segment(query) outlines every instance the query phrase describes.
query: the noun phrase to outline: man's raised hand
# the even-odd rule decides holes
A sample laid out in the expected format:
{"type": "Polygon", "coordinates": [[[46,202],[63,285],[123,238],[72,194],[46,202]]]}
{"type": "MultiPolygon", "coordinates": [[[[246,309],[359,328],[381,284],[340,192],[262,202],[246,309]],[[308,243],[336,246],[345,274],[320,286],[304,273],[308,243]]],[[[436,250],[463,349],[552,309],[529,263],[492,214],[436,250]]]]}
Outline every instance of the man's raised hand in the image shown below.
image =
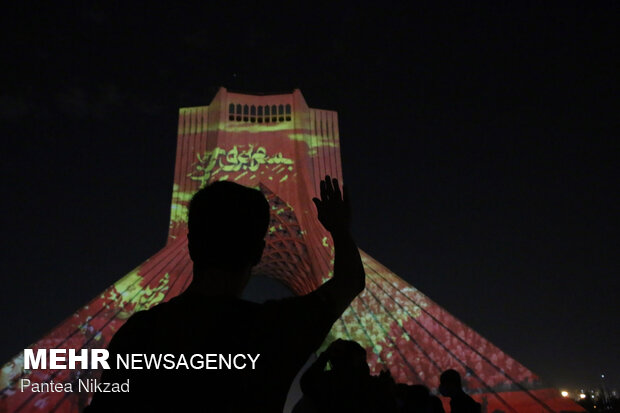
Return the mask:
{"type": "Polygon", "coordinates": [[[320,183],[320,193],[321,199],[315,198],[312,199],[316,206],[318,214],[318,218],[322,225],[332,234],[348,234],[350,230],[350,207],[347,187],[344,185],[342,193],[337,179],[327,176],[320,183]]]}

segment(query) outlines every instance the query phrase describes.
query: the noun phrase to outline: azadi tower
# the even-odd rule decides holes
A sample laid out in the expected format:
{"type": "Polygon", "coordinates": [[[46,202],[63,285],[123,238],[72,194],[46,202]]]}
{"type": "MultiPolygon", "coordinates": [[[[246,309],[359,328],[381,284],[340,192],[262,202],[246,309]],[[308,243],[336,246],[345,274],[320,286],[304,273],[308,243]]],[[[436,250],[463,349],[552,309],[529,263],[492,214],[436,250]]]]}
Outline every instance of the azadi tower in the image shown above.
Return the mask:
{"type": "MultiPolygon", "coordinates": [[[[275,278],[297,294],[307,294],[332,275],[333,243],[318,221],[311,198],[319,192],[318,182],[327,174],[342,180],[337,112],[309,108],[299,90],[289,94],[258,96],[233,93],[221,88],[210,105],[180,109],[177,150],[168,239],[164,247],[68,318],[33,345],[32,349],[69,348],[105,348],[115,333],[133,313],[147,309],[180,294],[192,280],[192,265],[187,252],[186,227],[188,201],[199,188],[212,181],[229,180],[260,189],[270,202],[272,212],[265,253],[255,272],[275,278]]],[[[366,347],[372,374],[387,368],[398,383],[422,383],[432,389],[438,388],[438,376],[446,369],[453,368],[461,373],[467,391],[489,412],[542,412],[583,411],[578,405],[561,397],[557,390],[543,386],[536,375],[450,314],[366,253],[361,252],[367,276],[366,289],[345,312],[333,327],[325,345],[337,338],[353,339],[366,347]]],[[[41,411],[78,412],[89,402],[90,394],[83,392],[21,392],[18,384],[23,377],[33,382],[75,383],[81,378],[98,377],[100,372],[91,370],[23,370],[23,354],[19,354],[3,366],[0,378],[0,412],[34,412],[41,411]]]]}

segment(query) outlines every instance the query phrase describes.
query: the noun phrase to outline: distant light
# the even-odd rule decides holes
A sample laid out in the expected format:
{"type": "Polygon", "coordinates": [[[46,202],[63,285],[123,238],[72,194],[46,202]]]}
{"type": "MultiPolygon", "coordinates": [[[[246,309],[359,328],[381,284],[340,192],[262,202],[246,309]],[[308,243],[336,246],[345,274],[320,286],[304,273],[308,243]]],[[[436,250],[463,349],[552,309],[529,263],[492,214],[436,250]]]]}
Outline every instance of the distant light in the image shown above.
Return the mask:
{"type": "Polygon", "coordinates": [[[601,378],[605,378],[605,375],[603,374],[601,374],[601,378]]]}
{"type": "Polygon", "coordinates": [[[562,398],[563,397],[568,397],[569,393],[566,391],[561,391],[562,398]]]}
{"type": "Polygon", "coordinates": [[[586,397],[587,396],[583,393],[582,393],[579,395],[580,399],[585,399],[586,397]]]}

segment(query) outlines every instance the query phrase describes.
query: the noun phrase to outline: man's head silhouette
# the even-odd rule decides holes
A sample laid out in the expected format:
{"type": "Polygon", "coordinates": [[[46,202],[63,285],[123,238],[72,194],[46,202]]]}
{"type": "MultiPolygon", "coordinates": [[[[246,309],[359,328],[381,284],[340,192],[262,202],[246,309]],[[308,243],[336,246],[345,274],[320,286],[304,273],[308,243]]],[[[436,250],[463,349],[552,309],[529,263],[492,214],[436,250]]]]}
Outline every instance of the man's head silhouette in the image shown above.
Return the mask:
{"type": "Polygon", "coordinates": [[[440,384],[439,391],[443,396],[448,397],[452,397],[462,391],[461,376],[456,370],[450,369],[443,372],[440,377],[440,384]]]}
{"type": "Polygon", "coordinates": [[[202,188],[193,197],[190,203],[188,221],[188,245],[190,256],[194,264],[194,280],[214,271],[245,276],[253,266],[259,262],[265,245],[264,239],[270,219],[269,204],[260,191],[227,181],[219,181],[202,188]]]}

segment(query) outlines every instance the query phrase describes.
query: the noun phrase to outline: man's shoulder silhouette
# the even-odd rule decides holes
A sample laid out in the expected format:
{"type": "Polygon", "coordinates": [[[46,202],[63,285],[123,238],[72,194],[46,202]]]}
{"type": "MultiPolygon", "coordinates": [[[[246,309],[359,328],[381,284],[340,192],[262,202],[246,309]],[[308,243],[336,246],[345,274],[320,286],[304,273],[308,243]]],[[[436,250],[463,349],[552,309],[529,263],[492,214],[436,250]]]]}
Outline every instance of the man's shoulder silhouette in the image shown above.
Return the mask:
{"type": "Polygon", "coordinates": [[[189,350],[194,344],[203,346],[207,342],[225,338],[224,330],[230,334],[243,329],[244,325],[249,323],[251,318],[260,313],[258,309],[261,305],[229,297],[202,297],[196,294],[187,293],[174,298],[151,309],[134,314],[118,332],[110,343],[109,350],[116,352],[132,350],[167,351],[180,351],[189,350]]]}
{"type": "Polygon", "coordinates": [[[203,403],[204,394],[215,395],[209,405],[221,410],[239,411],[259,404],[268,409],[278,409],[285,398],[292,379],[311,354],[321,343],[334,321],[334,316],[321,307],[314,297],[302,296],[258,304],[231,297],[205,297],[194,294],[186,294],[146,311],[135,314],[116,334],[109,347],[111,359],[128,354],[185,354],[187,360],[193,355],[245,354],[258,355],[254,370],[110,370],[103,373],[102,381],[122,382],[129,378],[133,385],[130,394],[123,398],[126,405],[155,408],[166,406],[190,406],[203,403]],[[157,393],[157,402],[153,406],[149,396],[157,393]],[[235,397],[241,392],[244,397],[235,397]]]}

